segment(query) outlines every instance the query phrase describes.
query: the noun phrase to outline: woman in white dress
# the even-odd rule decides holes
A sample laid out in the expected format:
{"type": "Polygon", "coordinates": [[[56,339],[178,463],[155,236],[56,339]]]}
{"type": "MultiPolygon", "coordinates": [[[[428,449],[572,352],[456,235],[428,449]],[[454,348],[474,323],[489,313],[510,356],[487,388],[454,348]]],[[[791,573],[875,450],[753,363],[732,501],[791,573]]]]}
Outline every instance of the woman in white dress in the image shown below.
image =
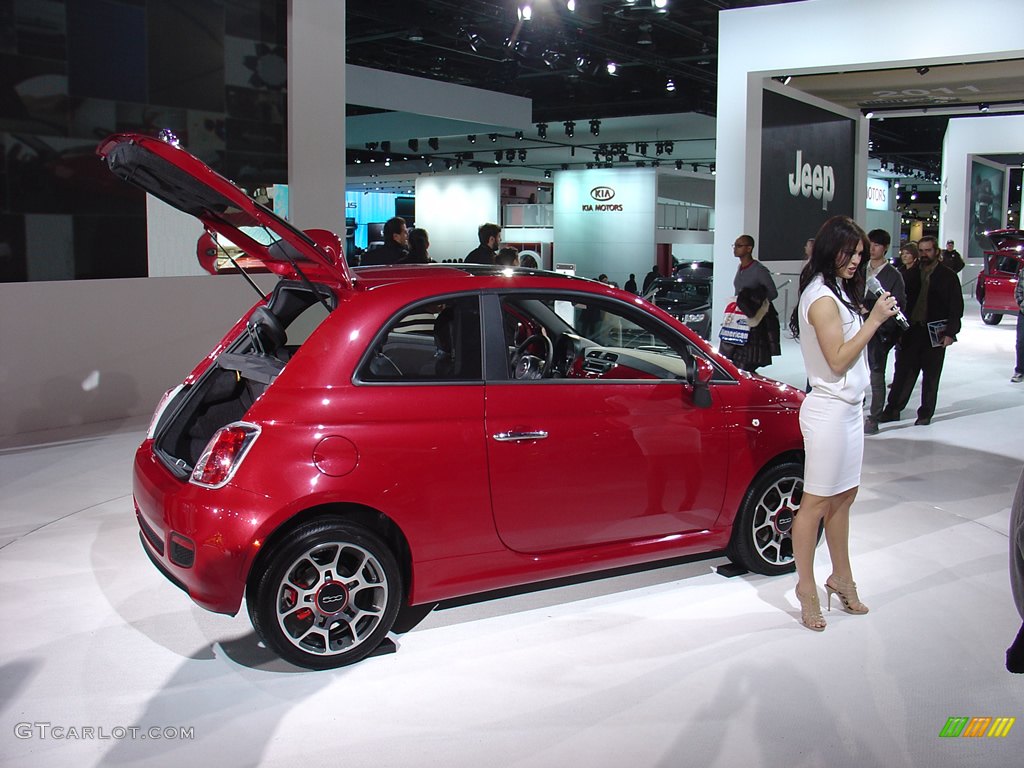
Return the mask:
{"type": "Polygon", "coordinates": [[[796,593],[801,605],[801,622],[808,628],[819,632],[825,628],[814,575],[814,558],[819,526],[822,520],[833,571],[824,584],[830,603],[835,594],[846,611],[860,615],[869,611],[858,596],[849,557],[849,512],[860,483],[864,441],[862,414],[864,395],[870,383],[865,346],[884,321],[896,313],[896,299],[884,292],[865,319],[862,315],[866,257],[870,245],[864,231],[848,217],[836,216],[826,221],[815,237],[812,254],[800,276],[800,299],[791,326],[800,343],[811,390],[801,406],[800,422],[805,444],[805,477],[801,503],[793,524],[792,535],[798,578],[796,593]]]}

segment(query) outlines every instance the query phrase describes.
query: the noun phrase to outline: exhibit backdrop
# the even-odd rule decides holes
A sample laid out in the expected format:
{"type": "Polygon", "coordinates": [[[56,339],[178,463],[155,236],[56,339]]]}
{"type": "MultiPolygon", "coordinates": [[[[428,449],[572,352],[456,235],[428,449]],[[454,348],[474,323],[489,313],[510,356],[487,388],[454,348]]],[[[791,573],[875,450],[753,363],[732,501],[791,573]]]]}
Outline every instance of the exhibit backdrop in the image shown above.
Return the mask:
{"type": "Polygon", "coordinates": [[[1003,215],[1006,209],[1004,186],[1005,168],[973,158],[971,165],[970,210],[970,236],[966,256],[982,258],[984,251],[993,247],[985,232],[1003,227],[1003,215]]]}
{"type": "MultiPolygon", "coordinates": [[[[763,93],[760,210],[760,227],[755,255],[763,261],[803,260],[803,245],[809,237],[813,237],[823,222],[833,215],[853,216],[855,176],[855,125],[854,120],[765,89],[763,93]]],[[[741,233],[729,233],[729,238],[741,233]]]]}

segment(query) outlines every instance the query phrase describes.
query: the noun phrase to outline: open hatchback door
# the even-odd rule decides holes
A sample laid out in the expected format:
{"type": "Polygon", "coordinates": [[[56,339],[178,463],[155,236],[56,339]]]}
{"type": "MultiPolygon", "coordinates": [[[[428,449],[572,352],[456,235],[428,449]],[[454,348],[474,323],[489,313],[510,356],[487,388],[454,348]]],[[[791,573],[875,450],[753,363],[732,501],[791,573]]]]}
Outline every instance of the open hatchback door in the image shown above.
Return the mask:
{"type": "Polygon", "coordinates": [[[232,242],[249,256],[262,262],[269,271],[289,279],[305,279],[346,288],[351,287],[351,277],[338,238],[325,230],[301,231],[249,197],[244,191],[173,142],[139,134],[115,134],[102,141],[96,151],[114,174],[174,207],[199,219],[206,229],[232,242]]]}

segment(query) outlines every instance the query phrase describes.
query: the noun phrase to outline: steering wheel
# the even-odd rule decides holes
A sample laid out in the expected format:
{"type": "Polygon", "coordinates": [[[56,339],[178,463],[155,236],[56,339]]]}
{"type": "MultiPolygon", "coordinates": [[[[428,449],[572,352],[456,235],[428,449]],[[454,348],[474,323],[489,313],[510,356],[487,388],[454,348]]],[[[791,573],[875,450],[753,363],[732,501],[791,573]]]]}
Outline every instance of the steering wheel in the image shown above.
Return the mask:
{"type": "Polygon", "coordinates": [[[552,365],[554,357],[554,346],[550,339],[545,335],[538,333],[529,336],[516,346],[511,358],[513,366],[513,374],[515,379],[539,379],[552,374],[552,365]],[[536,341],[540,341],[544,344],[545,356],[543,360],[534,355],[525,352],[536,341]]]}

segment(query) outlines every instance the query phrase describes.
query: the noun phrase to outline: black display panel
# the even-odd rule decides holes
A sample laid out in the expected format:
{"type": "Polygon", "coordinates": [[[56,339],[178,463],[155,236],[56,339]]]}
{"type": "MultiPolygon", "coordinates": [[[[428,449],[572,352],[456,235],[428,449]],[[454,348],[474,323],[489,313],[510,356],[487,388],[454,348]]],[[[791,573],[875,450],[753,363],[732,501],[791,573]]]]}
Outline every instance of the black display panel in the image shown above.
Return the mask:
{"type": "MultiPolygon", "coordinates": [[[[803,248],[807,238],[813,237],[823,222],[833,215],[854,216],[855,124],[853,120],[770,91],[763,91],[760,226],[756,254],[759,259],[767,261],[804,260],[803,248]]],[[[728,238],[742,233],[725,233],[728,238]]]]}

